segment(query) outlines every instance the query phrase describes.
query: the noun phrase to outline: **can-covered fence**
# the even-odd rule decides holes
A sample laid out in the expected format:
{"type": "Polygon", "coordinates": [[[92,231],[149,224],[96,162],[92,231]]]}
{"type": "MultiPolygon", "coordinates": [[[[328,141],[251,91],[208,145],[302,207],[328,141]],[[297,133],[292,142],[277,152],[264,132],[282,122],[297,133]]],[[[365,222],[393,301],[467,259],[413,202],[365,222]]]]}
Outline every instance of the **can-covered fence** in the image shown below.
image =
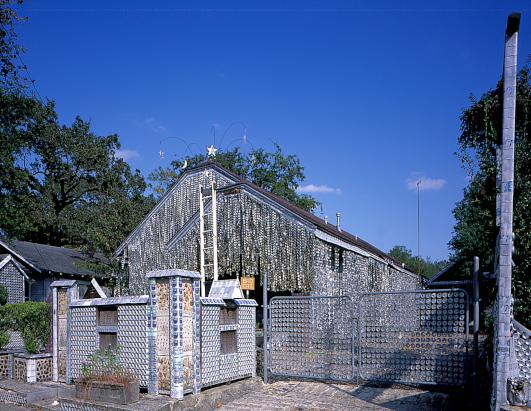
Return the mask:
{"type": "Polygon", "coordinates": [[[90,364],[90,357],[98,351],[116,347],[117,367],[133,375],[138,381],[140,386],[148,389],[151,394],[168,394],[180,400],[188,392],[199,393],[202,387],[242,378],[254,376],[256,368],[255,337],[256,301],[244,299],[238,281],[219,281],[218,288],[223,290],[230,289],[237,293],[229,297],[222,295],[199,299],[199,273],[175,269],[150,272],[147,276],[150,282],[150,295],[79,299],[76,282],[62,281],[53,283],[53,348],[54,381],[65,381],[70,384],[83,377],[83,369],[90,364]]]}

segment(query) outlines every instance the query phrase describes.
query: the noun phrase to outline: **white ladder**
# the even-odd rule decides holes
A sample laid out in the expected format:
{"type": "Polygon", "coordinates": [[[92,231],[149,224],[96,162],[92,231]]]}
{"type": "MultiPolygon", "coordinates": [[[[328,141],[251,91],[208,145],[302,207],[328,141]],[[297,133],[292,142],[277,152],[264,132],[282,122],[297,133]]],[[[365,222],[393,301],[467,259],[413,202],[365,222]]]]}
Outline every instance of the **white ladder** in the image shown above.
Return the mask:
{"type": "Polygon", "coordinates": [[[215,184],[213,181],[209,187],[199,186],[200,212],[200,263],[201,285],[201,296],[206,297],[205,284],[207,269],[212,268],[212,272],[214,281],[218,280],[218,260],[217,237],[217,215],[216,192],[215,184]],[[210,199],[211,205],[208,211],[206,205],[210,199]]]}

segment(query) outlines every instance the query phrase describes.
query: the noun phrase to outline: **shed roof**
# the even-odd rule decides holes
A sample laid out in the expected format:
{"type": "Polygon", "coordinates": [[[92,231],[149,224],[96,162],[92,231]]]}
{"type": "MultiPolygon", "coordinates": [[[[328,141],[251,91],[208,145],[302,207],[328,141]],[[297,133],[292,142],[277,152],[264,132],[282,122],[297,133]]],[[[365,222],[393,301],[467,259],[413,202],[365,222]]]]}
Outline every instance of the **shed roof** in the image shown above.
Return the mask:
{"type": "Polygon", "coordinates": [[[108,263],[108,259],[100,254],[89,255],[78,250],[67,248],[29,242],[14,240],[7,243],[0,241],[0,250],[5,251],[11,254],[21,263],[27,267],[40,273],[44,273],[48,272],[84,276],[100,276],[88,267],[87,264],[94,263],[108,263]]]}

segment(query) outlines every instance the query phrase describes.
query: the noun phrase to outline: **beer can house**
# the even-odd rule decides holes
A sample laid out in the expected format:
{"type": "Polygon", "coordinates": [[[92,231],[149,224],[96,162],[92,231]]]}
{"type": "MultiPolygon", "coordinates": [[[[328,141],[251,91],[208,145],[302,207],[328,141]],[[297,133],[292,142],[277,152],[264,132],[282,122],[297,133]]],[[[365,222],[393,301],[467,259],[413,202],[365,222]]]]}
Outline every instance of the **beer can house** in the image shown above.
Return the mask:
{"type": "Polygon", "coordinates": [[[240,279],[250,298],[261,299],[263,279],[267,275],[269,292],[293,292],[316,295],[349,295],[355,303],[363,293],[410,290],[421,288],[421,278],[385,253],[342,228],[339,220],[333,224],[258,186],[225,169],[212,160],[193,168],[184,170],[175,183],[116,250],[115,257],[122,262],[126,278],[123,293],[144,295],[148,288],[147,271],[177,268],[201,272],[200,287],[201,297],[207,297],[211,282],[222,279],[240,279]]]}

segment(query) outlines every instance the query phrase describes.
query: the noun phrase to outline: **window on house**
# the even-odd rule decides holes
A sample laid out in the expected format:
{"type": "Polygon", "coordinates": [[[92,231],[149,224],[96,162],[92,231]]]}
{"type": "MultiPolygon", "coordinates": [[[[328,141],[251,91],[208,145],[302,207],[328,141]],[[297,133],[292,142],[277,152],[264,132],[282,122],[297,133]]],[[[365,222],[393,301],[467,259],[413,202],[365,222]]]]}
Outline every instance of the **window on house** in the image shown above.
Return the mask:
{"type": "Polygon", "coordinates": [[[237,352],[237,338],[236,331],[221,331],[220,335],[221,339],[221,354],[224,355],[235,353],[237,352]]]}
{"type": "Polygon", "coordinates": [[[344,259],[344,250],[338,247],[331,246],[330,266],[333,271],[341,272],[343,271],[344,259]]]}

